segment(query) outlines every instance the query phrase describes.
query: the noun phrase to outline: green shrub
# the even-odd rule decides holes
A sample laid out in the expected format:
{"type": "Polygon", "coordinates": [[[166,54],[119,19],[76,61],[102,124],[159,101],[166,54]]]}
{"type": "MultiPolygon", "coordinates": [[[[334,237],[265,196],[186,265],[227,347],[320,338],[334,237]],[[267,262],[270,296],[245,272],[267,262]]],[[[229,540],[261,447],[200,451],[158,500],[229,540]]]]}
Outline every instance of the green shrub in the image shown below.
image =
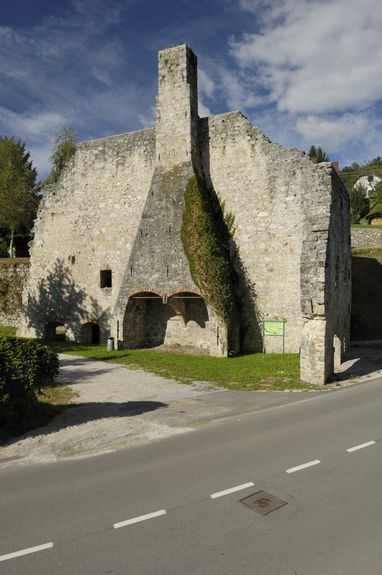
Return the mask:
{"type": "Polygon", "coordinates": [[[13,337],[0,337],[0,425],[22,426],[31,416],[38,393],[45,387],[52,384],[58,374],[59,364],[57,354],[43,345],[32,340],[20,339],[13,337]]]}
{"type": "Polygon", "coordinates": [[[11,275],[5,278],[0,278],[0,311],[7,313],[20,309],[22,304],[22,291],[23,283],[21,278],[16,272],[11,275]]]}

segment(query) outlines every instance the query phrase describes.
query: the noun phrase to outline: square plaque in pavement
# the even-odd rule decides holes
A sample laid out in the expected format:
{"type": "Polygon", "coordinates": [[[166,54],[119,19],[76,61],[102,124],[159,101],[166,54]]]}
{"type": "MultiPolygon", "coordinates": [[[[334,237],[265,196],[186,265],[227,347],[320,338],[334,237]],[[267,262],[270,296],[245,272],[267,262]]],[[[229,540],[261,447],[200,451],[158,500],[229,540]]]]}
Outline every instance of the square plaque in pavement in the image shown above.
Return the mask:
{"type": "Polygon", "coordinates": [[[274,495],[269,493],[265,491],[259,491],[240,500],[243,504],[252,509],[258,513],[262,515],[266,515],[288,504],[287,502],[274,495]]]}

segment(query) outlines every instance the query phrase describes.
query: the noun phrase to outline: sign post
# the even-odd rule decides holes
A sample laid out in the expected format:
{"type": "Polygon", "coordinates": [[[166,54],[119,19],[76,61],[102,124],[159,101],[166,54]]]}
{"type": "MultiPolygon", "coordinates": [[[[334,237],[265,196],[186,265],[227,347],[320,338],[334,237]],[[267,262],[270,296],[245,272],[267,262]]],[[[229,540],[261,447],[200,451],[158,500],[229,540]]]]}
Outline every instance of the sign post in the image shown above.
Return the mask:
{"type": "Polygon", "coordinates": [[[267,320],[263,322],[263,353],[265,353],[265,336],[277,336],[283,338],[283,355],[285,352],[285,320],[267,320]]]}

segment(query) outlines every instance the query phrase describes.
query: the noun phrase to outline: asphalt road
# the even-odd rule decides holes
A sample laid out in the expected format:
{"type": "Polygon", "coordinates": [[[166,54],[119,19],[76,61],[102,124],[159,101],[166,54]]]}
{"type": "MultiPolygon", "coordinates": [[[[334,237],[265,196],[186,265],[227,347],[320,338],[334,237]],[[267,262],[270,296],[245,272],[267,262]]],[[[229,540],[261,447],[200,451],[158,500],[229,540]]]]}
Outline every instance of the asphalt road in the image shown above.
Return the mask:
{"type": "Polygon", "coordinates": [[[85,460],[4,469],[0,471],[0,573],[6,575],[106,574],[157,575],[219,574],[294,575],[382,575],[382,378],[320,395],[297,395],[294,402],[218,421],[189,433],[144,446],[85,460]],[[265,516],[242,504],[239,500],[261,490],[265,490],[259,510],[264,512],[275,495],[287,504],[265,516]]]}

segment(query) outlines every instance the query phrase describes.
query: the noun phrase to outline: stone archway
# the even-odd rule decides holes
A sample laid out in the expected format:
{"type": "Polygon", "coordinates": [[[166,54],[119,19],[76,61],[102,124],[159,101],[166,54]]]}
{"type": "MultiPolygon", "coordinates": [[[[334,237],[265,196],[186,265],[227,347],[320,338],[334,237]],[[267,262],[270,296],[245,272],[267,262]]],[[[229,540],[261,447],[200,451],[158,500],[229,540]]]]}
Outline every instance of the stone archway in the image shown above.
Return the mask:
{"type": "Polygon", "coordinates": [[[174,347],[196,348],[206,351],[210,349],[209,337],[212,335],[207,333],[206,327],[209,321],[208,311],[205,302],[199,294],[191,292],[177,292],[172,294],[166,299],[161,295],[154,292],[143,291],[137,292],[130,296],[126,308],[123,324],[123,345],[128,348],[165,346],[174,347]]]}
{"type": "Polygon", "coordinates": [[[205,328],[206,323],[209,319],[207,308],[203,298],[198,294],[191,292],[178,292],[171,295],[168,299],[168,303],[176,312],[178,316],[181,316],[184,326],[187,326],[188,322],[191,321],[195,322],[201,328],[205,328]]]}
{"type": "Polygon", "coordinates": [[[144,291],[137,292],[130,296],[126,308],[123,324],[123,338],[124,346],[129,348],[146,347],[155,347],[163,344],[165,340],[168,320],[177,314],[170,306],[163,303],[163,297],[157,293],[144,291]]]}
{"type": "Polygon", "coordinates": [[[210,350],[210,343],[209,338],[211,334],[207,333],[206,327],[209,321],[209,316],[207,308],[203,298],[199,294],[192,292],[175,292],[167,300],[169,306],[175,311],[176,315],[169,319],[166,332],[165,344],[169,346],[173,346],[193,349],[201,352],[210,350]]]}
{"type": "Polygon", "coordinates": [[[66,341],[66,329],[64,325],[58,322],[48,322],[44,328],[44,339],[48,341],[66,341]]]}
{"type": "Polygon", "coordinates": [[[89,321],[81,326],[81,332],[80,339],[81,343],[88,344],[100,344],[100,328],[99,324],[94,321],[89,321]]]}

